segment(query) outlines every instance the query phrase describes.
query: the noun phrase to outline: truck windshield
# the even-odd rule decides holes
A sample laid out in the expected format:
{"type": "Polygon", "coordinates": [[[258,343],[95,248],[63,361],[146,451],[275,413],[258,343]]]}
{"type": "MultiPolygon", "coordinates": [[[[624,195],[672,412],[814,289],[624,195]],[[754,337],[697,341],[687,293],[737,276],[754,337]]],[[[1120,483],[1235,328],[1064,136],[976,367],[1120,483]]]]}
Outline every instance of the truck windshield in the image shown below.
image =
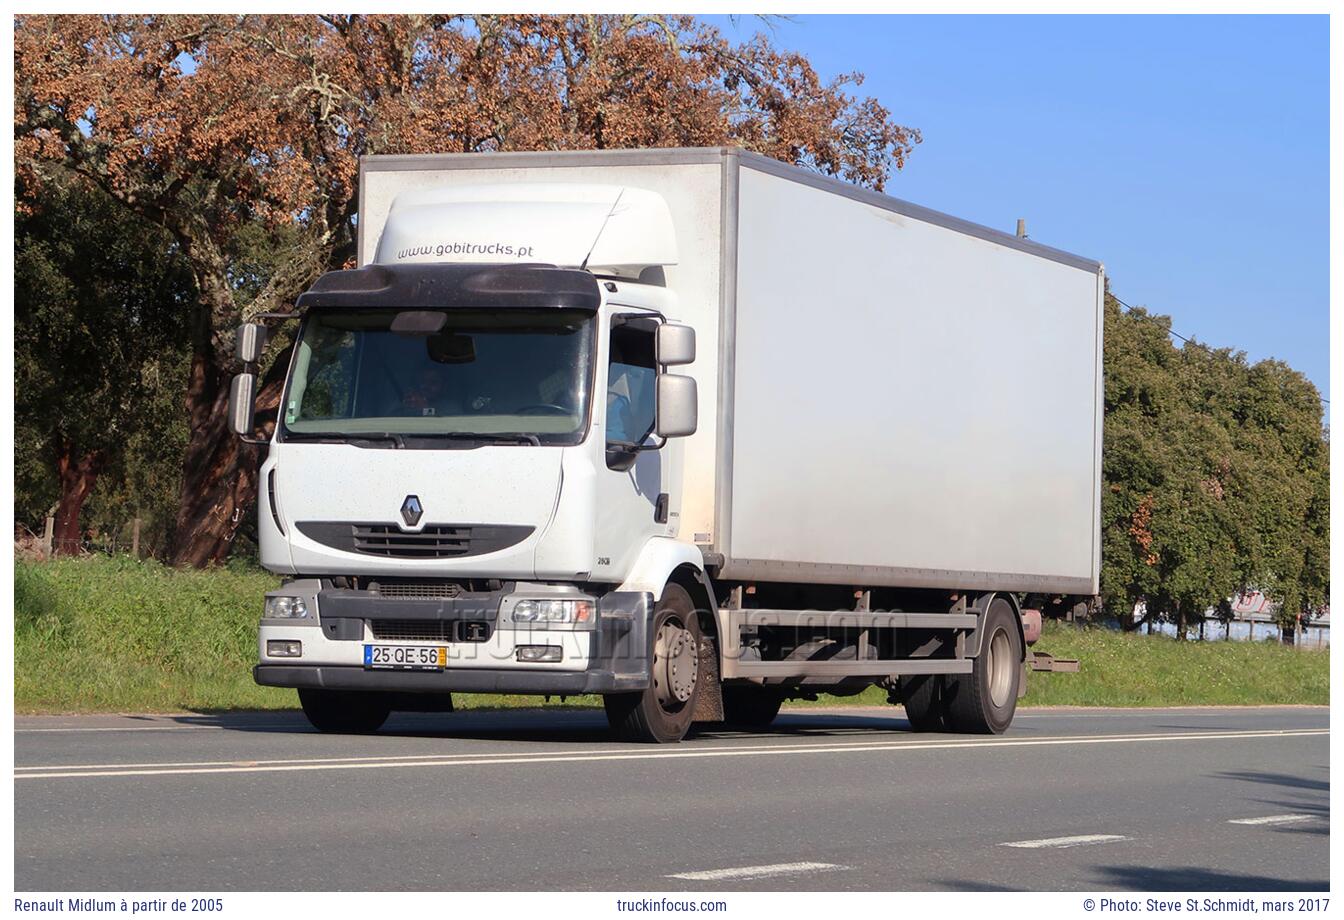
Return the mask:
{"type": "Polygon", "coordinates": [[[594,320],[591,312],[562,310],[519,310],[484,312],[456,310],[416,311],[418,329],[437,328],[433,333],[392,331],[397,311],[321,311],[310,314],[303,329],[285,399],[283,422],[287,437],[386,438],[397,444],[420,441],[472,441],[553,444],[576,444],[584,437],[588,409],[594,320]]]}

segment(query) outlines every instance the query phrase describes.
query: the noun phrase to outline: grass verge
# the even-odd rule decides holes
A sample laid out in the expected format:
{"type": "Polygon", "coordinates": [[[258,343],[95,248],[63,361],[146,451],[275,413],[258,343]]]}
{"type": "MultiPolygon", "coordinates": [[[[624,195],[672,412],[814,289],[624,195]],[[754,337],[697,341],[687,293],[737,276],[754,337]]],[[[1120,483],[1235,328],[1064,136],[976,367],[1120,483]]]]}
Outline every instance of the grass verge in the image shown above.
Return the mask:
{"type": "MultiPolygon", "coordinates": [[[[258,570],[183,571],[129,558],[94,557],[43,562],[15,561],[15,708],[17,712],[127,712],[291,708],[297,704],[293,691],[255,686],[250,673],[256,658],[256,626],[263,594],[278,584],[278,578],[258,570]]],[[[1031,674],[1025,705],[1146,706],[1294,703],[1328,704],[1329,656],[1327,651],[1300,650],[1264,642],[1178,642],[1170,638],[1049,624],[1038,650],[1083,661],[1080,674],[1031,674]]],[[[456,700],[462,708],[540,705],[540,698],[461,694],[456,700]]],[[[886,692],[872,688],[855,697],[823,697],[814,704],[885,705],[886,692]]],[[[601,705],[597,696],[569,698],[568,705],[601,705]]]]}

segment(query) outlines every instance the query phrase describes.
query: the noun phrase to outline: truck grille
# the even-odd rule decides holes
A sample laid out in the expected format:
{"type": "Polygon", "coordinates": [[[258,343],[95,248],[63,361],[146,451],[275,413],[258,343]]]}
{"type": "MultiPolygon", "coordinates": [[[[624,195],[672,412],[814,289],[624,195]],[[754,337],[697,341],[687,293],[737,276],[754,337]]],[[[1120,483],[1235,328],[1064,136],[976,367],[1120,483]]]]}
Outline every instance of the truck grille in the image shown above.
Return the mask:
{"type": "Polygon", "coordinates": [[[434,582],[413,581],[409,582],[373,582],[369,584],[368,591],[381,597],[405,599],[450,599],[459,597],[463,592],[462,586],[453,582],[434,582]]]}
{"type": "Polygon", "coordinates": [[[306,537],[326,546],[342,551],[391,558],[421,559],[465,557],[500,551],[523,541],[534,531],[534,527],[522,525],[431,524],[416,532],[406,532],[394,523],[330,522],[298,522],[294,525],[306,537]]]}
{"type": "Polygon", "coordinates": [[[373,639],[385,641],[412,641],[444,643],[459,642],[486,642],[493,632],[492,624],[486,621],[432,621],[400,619],[368,620],[373,639]]]}
{"type": "Polygon", "coordinates": [[[382,640],[441,642],[454,642],[455,621],[391,620],[370,620],[369,624],[375,639],[382,640]]]}

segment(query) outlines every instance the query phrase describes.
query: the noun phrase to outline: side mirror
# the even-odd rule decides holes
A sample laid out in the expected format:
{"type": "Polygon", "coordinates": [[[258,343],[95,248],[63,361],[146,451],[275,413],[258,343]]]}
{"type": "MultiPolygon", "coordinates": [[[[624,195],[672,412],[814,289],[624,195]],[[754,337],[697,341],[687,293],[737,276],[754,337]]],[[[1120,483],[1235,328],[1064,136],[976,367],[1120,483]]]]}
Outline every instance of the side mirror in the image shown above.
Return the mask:
{"type": "Polygon", "coordinates": [[[251,373],[240,373],[234,377],[230,388],[228,408],[228,417],[230,429],[236,434],[246,439],[250,439],[253,432],[255,392],[255,375],[251,373]]]}
{"type": "Polygon", "coordinates": [[[697,431],[697,382],[689,376],[670,374],[660,374],[656,382],[656,417],[655,430],[658,436],[665,438],[688,436],[697,431]]]}
{"type": "Polygon", "coordinates": [[[656,359],[659,364],[667,366],[685,365],[694,361],[696,352],[695,331],[691,326],[669,323],[665,323],[658,326],[656,334],[656,359]]]}
{"type": "Polygon", "coordinates": [[[246,363],[253,363],[259,360],[266,343],[266,327],[260,324],[252,323],[239,325],[236,335],[236,355],[239,361],[246,363]]]}

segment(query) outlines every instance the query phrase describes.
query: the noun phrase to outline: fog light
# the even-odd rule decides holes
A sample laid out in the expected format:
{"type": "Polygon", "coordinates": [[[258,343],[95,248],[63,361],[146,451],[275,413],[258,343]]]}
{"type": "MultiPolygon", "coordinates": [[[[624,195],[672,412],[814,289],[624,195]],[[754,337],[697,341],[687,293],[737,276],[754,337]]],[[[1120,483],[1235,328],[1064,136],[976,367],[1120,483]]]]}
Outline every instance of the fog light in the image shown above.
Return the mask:
{"type": "Polygon", "coordinates": [[[521,662],[558,662],[562,660],[562,648],[558,646],[519,646],[516,652],[516,659],[521,662]]]}
{"type": "Polygon", "coordinates": [[[267,657],[302,657],[301,642],[297,640],[267,640],[267,657]]]}
{"type": "Polygon", "coordinates": [[[306,618],[309,614],[304,598],[291,596],[268,596],[265,600],[265,618],[306,618]]]}

